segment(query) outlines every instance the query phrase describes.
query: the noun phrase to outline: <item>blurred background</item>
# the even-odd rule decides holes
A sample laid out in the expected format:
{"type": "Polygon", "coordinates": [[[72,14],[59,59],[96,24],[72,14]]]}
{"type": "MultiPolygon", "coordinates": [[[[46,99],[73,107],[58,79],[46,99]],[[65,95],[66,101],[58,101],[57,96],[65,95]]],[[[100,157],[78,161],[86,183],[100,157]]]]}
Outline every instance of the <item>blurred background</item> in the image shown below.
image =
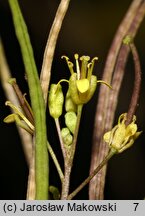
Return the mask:
{"type": "MultiPolygon", "coordinates": [[[[105,61],[115,33],[127,10],[132,1],[130,0],[121,1],[111,0],[106,1],[104,0],[72,0],[63,24],[58,40],[53,63],[51,82],[57,82],[62,78],[69,78],[69,72],[65,62],[61,58],[62,55],[68,55],[72,61],[75,53],[82,55],[90,55],[91,58],[98,56],[99,60],[96,64],[94,72],[100,80],[101,79],[105,61]]],[[[145,101],[144,97],[145,87],[145,43],[145,19],[141,25],[135,39],[135,43],[139,53],[142,67],[142,86],[137,115],[138,128],[144,132],[135,143],[133,147],[119,155],[114,156],[110,161],[108,165],[108,169],[106,178],[105,199],[143,199],[145,196],[145,114],[145,101]]],[[[28,169],[21,145],[21,141],[14,124],[8,124],[3,123],[3,119],[11,112],[5,105],[6,99],[2,88],[0,85],[0,180],[0,199],[26,199],[26,194],[28,169]]],[[[60,1],[58,0],[30,0],[20,0],[20,5],[29,31],[32,44],[39,73],[41,69],[43,54],[51,25],[60,1]]],[[[90,163],[93,128],[96,105],[97,104],[98,90],[91,101],[84,107],[78,141],[72,175],[71,186],[70,190],[74,189],[88,176],[90,163]]],[[[16,77],[19,85],[23,93],[28,93],[27,83],[24,77],[25,73],[18,43],[16,39],[12,22],[8,1],[4,0],[0,0],[0,33],[4,46],[7,58],[13,77],[16,77]]],[[[121,90],[118,101],[115,122],[120,114],[127,111],[131,95],[132,87],[134,79],[134,67],[130,56],[129,58],[121,90]]],[[[48,127],[48,138],[63,166],[62,157],[54,123],[48,115],[47,119],[48,127]]],[[[60,188],[60,183],[52,161],[50,159],[50,183],[60,188]]],[[[88,199],[88,186],[79,193],[76,199],[88,199]]]]}

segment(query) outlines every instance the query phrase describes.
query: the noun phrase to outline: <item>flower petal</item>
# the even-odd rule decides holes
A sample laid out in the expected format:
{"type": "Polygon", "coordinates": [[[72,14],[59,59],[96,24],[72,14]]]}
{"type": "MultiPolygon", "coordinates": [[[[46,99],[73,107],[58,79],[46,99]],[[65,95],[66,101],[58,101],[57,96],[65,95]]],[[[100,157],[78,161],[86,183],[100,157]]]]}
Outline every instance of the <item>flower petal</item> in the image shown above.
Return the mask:
{"type": "Polygon", "coordinates": [[[84,93],[88,91],[90,84],[89,86],[89,82],[88,79],[79,79],[81,80],[77,80],[77,84],[76,82],[78,90],[80,93],[84,93]]]}
{"type": "Polygon", "coordinates": [[[137,125],[133,123],[132,123],[128,125],[126,129],[126,136],[132,136],[136,133],[137,129],[137,125]]]}
{"type": "Polygon", "coordinates": [[[111,138],[111,135],[112,131],[108,131],[110,132],[106,132],[103,137],[103,138],[106,143],[109,143],[111,138]]]}

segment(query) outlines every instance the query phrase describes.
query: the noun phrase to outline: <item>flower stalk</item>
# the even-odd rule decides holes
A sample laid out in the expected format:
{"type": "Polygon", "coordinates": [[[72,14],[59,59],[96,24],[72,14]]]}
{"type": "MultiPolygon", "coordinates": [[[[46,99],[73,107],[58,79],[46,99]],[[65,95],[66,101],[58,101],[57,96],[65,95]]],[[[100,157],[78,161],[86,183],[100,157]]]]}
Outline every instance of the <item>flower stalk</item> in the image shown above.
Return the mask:
{"type": "Polygon", "coordinates": [[[79,191],[80,193],[80,189],[81,191],[90,181],[102,168],[109,160],[111,158],[112,158],[113,155],[116,154],[116,150],[117,149],[111,148],[110,152],[108,154],[104,159],[99,165],[88,177],[88,178],[85,179],[74,191],[70,194],[69,195],[67,198],[69,200],[73,199],[77,194],[79,191]]]}
{"type": "Polygon", "coordinates": [[[134,85],[133,91],[129,107],[127,114],[126,125],[128,125],[132,120],[132,119],[137,107],[139,97],[141,84],[141,69],[139,57],[138,52],[133,41],[133,38],[129,35],[127,35],[124,39],[123,43],[124,42],[127,45],[129,45],[133,58],[135,70],[134,85]]]}

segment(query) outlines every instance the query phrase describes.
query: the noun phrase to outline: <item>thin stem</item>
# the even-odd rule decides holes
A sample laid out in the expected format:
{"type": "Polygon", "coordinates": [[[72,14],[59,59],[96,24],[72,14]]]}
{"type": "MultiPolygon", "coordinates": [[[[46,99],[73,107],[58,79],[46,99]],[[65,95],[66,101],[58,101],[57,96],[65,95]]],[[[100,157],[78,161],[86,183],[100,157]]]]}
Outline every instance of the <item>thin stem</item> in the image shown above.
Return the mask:
{"type": "Polygon", "coordinates": [[[47,42],[45,50],[44,55],[43,61],[42,68],[40,76],[41,85],[43,93],[45,104],[45,105],[47,104],[48,88],[50,80],[52,63],[55,49],[56,45],[56,44],[58,37],[62,24],[64,18],[68,8],[70,1],[71,0],[61,0],[61,1],[57,10],[56,15],[51,28],[47,42]]]}
{"type": "Polygon", "coordinates": [[[72,167],[72,162],[67,158],[66,157],[64,164],[65,162],[64,168],[65,172],[64,173],[64,179],[62,183],[62,189],[61,196],[61,200],[66,200],[69,192],[70,178],[71,171],[72,167]]]}
{"type": "Polygon", "coordinates": [[[66,155],[66,151],[62,138],[61,134],[61,130],[59,122],[59,119],[57,118],[56,117],[55,122],[56,126],[59,139],[61,148],[63,155],[65,161],[66,155]]]}
{"type": "Polygon", "coordinates": [[[64,179],[64,175],[61,168],[56,156],[50,144],[49,143],[48,141],[47,144],[48,150],[52,158],[54,163],[59,175],[61,181],[62,183],[64,179]]]}
{"type": "Polygon", "coordinates": [[[116,152],[116,151],[115,149],[111,149],[109,153],[108,154],[104,159],[94,171],[80,184],[68,197],[67,199],[70,200],[75,196],[76,196],[76,194],[86,186],[90,181],[101,169],[109,160],[116,152]]]}
{"type": "MultiPolygon", "coordinates": [[[[94,134],[93,143],[90,172],[100,163],[108,151],[108,146],[103,142],[102,137],[106,130],[108,130],[112,127],[115,111],[117,104],[117,99],[123,77],[125,65],[126,65],[127,57],[129,52],[129,48],[123,45],[121,46],[123,38],[128,34],[131,34],[134,38],[138,29],[144,17],[145,9],[145,2],[140,0],[134,0],[131,5],[125,17],[120,25],[112,44],[106,62],[103,74],[103,79],[108,83],[111,79],[114,70],[114,75],[112,81],[112,86],[113,90],[109,91],[103,84],[100,88],[99,97],[97,105],[96,115],[95,119],[94,134]],[[116,62],[116,67],[114,66],[116,62]]],[[[89,195],[90,199],[103,199],[103,194],[105,182],[106,167],[105,165],[101,171],[100,170],[99,176],[96,176],[91,180],[89,190],[89,195]]]]}
{"type": "Polygon", "coordinates": [[[129,45],[133,56],[135,68],[135,74],[134,83],[134,87],[133,91],[132,96],[129,107],[127,114],[127,119],[125,123],[126,123],[127,126],[132,120],[134,114],[136,110],[139,96],[141,83],[141,71],[140,62],[137,50],[134,44],[135,43],[130,43],[129,45]]]}
{"type": "Polygon", "coordinates": [[[28,83],[32,108],[34,114],[35,128],[35,166],[36,188],[36,195],[35,199],[48,199],[49,183],[48,173],[49,171],[48,161],[47,142],[46,129],[45,106],[42,91],[35,62],[34,57],[33,51],[30,40],[27,28],[24,20],[17,0],[9,0],[9,4],[11,9],[16,35],[20,45],[23,60],[25,68],[26,74],[27,72],[28,83]]]}
{"type": "Polygon", "coordinates": [[[71,151],[70,160],[73,162],[74,155],[75,153],[77,141],[79,129],[81,117],[82,113],[83,105],[78,105],[77,112],[77,117],[76,128],[75,129],[73,141],[71,151]]]}
{"type": "Polygon", "coordinates": [[[77,119],[76,126],[74,134],[73,142],[70,149],[69,149],[67,153],[67,157],[65,158],[64,165],[65,171],[64,176],[64,180],[62,184],[62,189],[61,200],[66,200],[68,196],[69,190],[70,180],[70,176],[72,168],[74,156],[76,148],[77,139],[79,130],[81,115],[82,115],[82,111],[83,105],[78,105],[77,114],[77,119]]]}

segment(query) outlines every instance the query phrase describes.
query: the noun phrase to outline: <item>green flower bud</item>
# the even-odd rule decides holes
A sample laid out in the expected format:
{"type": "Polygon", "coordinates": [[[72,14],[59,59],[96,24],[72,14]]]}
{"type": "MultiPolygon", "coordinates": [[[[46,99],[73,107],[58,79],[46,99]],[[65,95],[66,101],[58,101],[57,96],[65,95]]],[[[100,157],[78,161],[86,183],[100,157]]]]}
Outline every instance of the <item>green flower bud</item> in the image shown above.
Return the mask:
{"type": "Polygon", "coordinates": [[[75,112],[69,111],[71,112],[67,112],[65,115],[65,123],[68,128],[71,132],[73,134],[74,134],[76,126],[77,116],[75,112]]]}
{"type": "Polygon", "coordinates": [[[73,137],[70,133],[69,129],[67,128],[63,128],[61,131],[61,133],[62,139],[65,145],[70,146],[72,144],[73,138],[73,137]]]}
{"type": "Polygon", "coordinates": [[[64,98],[61,85],[59,84],[51,84],[50,89],[49,97],[48,100],[48,104],[50,115],[54,118],[58,118],[62,115],[62,111],[63,107],[64,98]]]}
{"type": "Polygon", "coordinates": [[[77,111],[77,107],[75,103],[73,101],[71,97],[70,90],[68,89],[65,100],[65,108],[66,112],[72,111],[76,112],[77,111]]]}

